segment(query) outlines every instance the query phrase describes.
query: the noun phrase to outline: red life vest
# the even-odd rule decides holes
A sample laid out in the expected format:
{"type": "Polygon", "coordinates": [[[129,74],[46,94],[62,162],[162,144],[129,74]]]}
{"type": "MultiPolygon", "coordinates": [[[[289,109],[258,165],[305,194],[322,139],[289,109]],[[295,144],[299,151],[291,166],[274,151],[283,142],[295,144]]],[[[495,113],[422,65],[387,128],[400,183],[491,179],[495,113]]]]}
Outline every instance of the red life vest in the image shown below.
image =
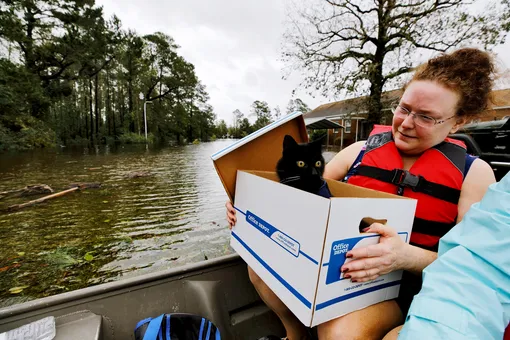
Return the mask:
{"type": "Polygon", "coordinates": [[[443,236],[455,225],[458,212],[458,202],[464,177],[466,150],[465,143],[448,138],[443,142],[424,152],[408,171],[403,170],[403,160],[394,142],[390,126],[375,125],[366,143],[366,149],[355,174],[350,177],[347,182],[354,185],[417,199],[417,207],[410,242],[420,247],[437,251],[438,240],[443,236]]]}

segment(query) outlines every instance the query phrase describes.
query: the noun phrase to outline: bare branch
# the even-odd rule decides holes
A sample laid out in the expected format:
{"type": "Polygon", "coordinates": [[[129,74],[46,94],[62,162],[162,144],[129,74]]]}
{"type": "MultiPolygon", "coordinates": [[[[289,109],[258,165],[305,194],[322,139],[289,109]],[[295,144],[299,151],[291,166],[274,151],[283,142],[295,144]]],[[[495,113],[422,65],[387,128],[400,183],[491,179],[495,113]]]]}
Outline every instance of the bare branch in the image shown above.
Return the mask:
{"type": "MultiPolygon", "coordinates": [[[[414,52],[425,50],[443,52],[464,43],[475,44],[493,45],[502,40],[510,28],[509,17],[495,11],[484,11],[476,16],[471,14],[467,6],[468,2],[463,0],[375,0],[371,1],[351,0],[309,0],[319,2],[325,6],[311,6],[308,2],[305,10],[292,20],[292,30],[287,33],[286,40],[289,44],[284,56],[285,61],[293,63],[293,68],[302,70],[305,76],[304,86],[311,89],[320,90],[325,94],[360,93],[370,90],[372,103],[370,107],[370,114],[374,117],[378,116],[376,102],[380,100],[380,95],[386,83],[395,82],[413,69],[413,65],[420,61],[414,56],[414,52]]],[[[507,0],[490,0],[495,2],[502,1],[506,4],[507,0]]]]}
{"type": "Polygon", "coordinates": [[[386,82],[386,81],[397,77],[401,75],[410,72],[414,68],[410,67],[402,67],[397,70],[388,74],[384,77],[384,81],[386,82]]]}

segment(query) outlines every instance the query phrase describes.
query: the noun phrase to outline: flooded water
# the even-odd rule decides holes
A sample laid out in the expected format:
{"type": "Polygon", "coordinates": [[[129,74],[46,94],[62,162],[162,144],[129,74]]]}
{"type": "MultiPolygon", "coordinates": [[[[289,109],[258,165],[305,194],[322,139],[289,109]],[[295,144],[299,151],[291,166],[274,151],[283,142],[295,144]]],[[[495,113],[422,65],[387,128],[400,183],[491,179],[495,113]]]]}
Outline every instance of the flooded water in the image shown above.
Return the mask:
{"type": "Polygon", "coordinates": [[[15,155],[0,155],[0,192],[17,189],[34,184],[48,184],[55,192],[63,190],[73,182],[101,182],[101,188],[79,191],[13,212],[4,211],[8,206],[42,197],[0,198],[0,306],[7,305],[152,272],[159,271],[232,253],[224,206],[227,197],[209,156],[231,144],[233,140],[221,140],[203,144],[146,150],[145,145],[120,147],[114,150],[106,147],[82,150],[38,151],[15,155]],[[129,178],[130,172],[150,170],[150,177],[129,178]]]}

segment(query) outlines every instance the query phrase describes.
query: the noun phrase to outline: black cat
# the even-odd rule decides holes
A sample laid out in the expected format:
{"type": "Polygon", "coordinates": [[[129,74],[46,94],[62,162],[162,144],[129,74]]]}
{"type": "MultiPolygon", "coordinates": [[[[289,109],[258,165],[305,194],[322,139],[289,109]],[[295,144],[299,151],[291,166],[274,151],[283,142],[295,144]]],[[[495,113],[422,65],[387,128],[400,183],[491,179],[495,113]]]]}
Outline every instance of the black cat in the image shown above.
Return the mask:
{"type": "Polygon", "coordinates": [[[301,144],[297,143],[291,135],[285,135],[283,143],[283,148],[282,157],[277,164],[276,170],[281,183],[312,193],[327,197],[332,197],[326,183],[322,177],[324,171],[325,163],[322,153],[321,144],[321,140],[317,140],[313,142],[301,144]]]}

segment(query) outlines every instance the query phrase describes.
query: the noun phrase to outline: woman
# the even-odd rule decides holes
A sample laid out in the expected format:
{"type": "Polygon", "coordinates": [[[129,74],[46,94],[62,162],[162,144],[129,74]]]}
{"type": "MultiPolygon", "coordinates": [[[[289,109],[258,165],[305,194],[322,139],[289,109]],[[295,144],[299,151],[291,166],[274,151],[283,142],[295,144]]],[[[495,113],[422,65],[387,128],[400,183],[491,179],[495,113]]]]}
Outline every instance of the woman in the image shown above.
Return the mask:
{"type": "MultiPolygon", "coordinates": [[[[404,270],[399,299],[379,303],[319,325],[317,329],[319,339],[381,339],[394,328],[402,324],[413,296],[420,290],[422,270],[437,258],[437,241],[460,221],[471,205],[482,198],[490,184],[495,182],[493,171],[487,163],[466,154],[466,150],[455,141],[447,139],[448,134],[454,133],[466,122],[482,113],[487,107],[493,83],[494,66],[489,54],[475,49],[462,49],[450,54],[436,57],[420,67],[406,86],[399,102],[393,111],[394,115],[391,127],[376,126],[367,141],[353,144],[338,153],[326,166],[323,177],[418,199],[416,215],[410,244],[405,244],[391,227],[374,223],[367,231],[381,234],[380,244],[350,251],[345,255],[355,259],[342,267],[342,272],[353,281],[362,282],[374,279],[381,275],[397,270],[404,270]]],[[[288,340],[307,339],[307,330],[250,268],[250,278],[264,302],[278,315],[286,329],[288,340]]],[[[235,210],[227,201],[227,218],[232,227],[235,223],[235,210]]]]}

